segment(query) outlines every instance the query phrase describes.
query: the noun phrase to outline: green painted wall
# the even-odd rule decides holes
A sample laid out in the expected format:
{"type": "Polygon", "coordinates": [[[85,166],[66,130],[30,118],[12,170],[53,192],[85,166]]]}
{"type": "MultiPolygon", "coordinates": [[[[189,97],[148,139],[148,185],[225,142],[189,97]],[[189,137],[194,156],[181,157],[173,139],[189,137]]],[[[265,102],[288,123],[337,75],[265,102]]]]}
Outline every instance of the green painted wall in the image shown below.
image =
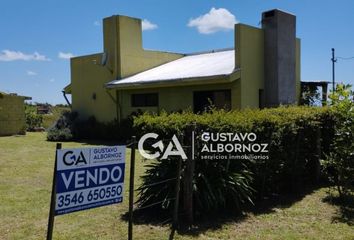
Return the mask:
{"type": "Polygon", "coordinates": [[[235,82],[228,83],[214,84],[202,85],[188,86],[184,86],[169,88],[165,87],[157,88],[156,89],[152,88],[132,90],[125,90],[117,91],[117,95],[120,103],[121,109],[122,118],[126,117],[133,112],[135,112],[139,109],[143,111],[156,112],[165,111],[170,112],[174,112],[188,109],[193,110],[193,92],[197,91],[220,90],[231,90],[231,107],[236,108],[240,105],[239,100],[237,97],[238,91],[237,89],[238,85],[237,79],[235,82]],[[131,95],[139,93],[158,93],[159,97],[159,107],[132,107],[131,102],[131,95]]]}
{"type": "Polygon", "coordinates": [[[104,51],[107,53],[108,59],[106,66],[100,66],[102,54],[95,54],[87,56],[77,57],[71,59],[71,78],[72,110],[79,112],[80,119],[86,119],[91,116],[95,116],[98,121],[106,122],[114,120],[117,116],[115,101],[115,91],[108,93],[104,86],[107,82],[134,74],[162,64],[179,58],[184,56],[180,54],[154,51],[147,51],[142,48],[142,39],[141,20],[122,16],[114,16],[104,19],[104,51]],[[97,99],[92,99],[95,93],[97,99]]]}
{"type": "Polygon", "coordinates": [[[264,30],[242,24],[238,24],[235,26],[235,30],[236,62],[236,68],[240,68],[241,72],[240,94],[241,102],[241,108],[259,108],[259,90],[264,88],[264,40],[263,31],[264,30]]]}
{"type": "Polygon", "coordinates": [[[104,84],[112,79],[112,73],[106,68],[96,64],[100,62],[101,54],[96,54],[88,56],[73,58],[71,60],[71,81],[72,103],[72,110],[79,112],[79,119],[86,119],[91,116],[95,116],[97,120],[105,122],[110,121],[116,118],[115,100],[112,100],[104,88],[104,84]],[[96,95],[96,99],[92,99],[94,94],[96,95]]]}
{"type": "Polygon", "coordinates": [[[15,96],[3,94],[0,93],[0,136],[12,135],[19,134],[25,134],[25,128],[26,130],[25,121],[24,102],[24,98],[19,96],[15,96]]]}

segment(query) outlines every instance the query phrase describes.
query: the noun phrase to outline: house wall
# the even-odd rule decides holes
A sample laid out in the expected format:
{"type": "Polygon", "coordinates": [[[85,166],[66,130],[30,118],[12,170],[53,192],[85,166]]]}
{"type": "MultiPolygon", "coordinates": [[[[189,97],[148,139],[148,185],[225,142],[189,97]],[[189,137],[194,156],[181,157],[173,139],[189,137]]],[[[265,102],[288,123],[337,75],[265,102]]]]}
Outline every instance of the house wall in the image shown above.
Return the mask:
{"type": "Polygon", "coordinates": [[[24,99],[18,96],[4,95],[0,93],[0,136],[12,135],[19,134],[24,134],[26,129],[25,122],[25,118],[24,99]]]}
{"type": "Polygon", "coordinates": [[[111,99],[104,86],[104,84],[112,79],[112,73],[106,68],[96,64],[101,61],[101,54],[96,54],[88,56],[73,58],[71,60],[71,81],[72,103],[72,107],[73,111],[78,111],[80,119],[86,119],[91,116],[94,116],[99,121],[105,122],[110,121],[116,118],[115,100],[111,99]],[[96,95],[96,99],[92,99],[94,94],[96,95]]]}
{"type": "Polygon", "coordinates": [[[117,95],[120,101],[122,118],[125,118],[133,112],[135,112],[139,109],[143,111],[155,112],[158,113],[162,111],[173,112],[190,109],[193,112],[193,92],[198,91],[223,90],[231,90],[231,108],[237,108],[240,104],[239,99],[237,94],[239,94],[238,87],[239,85],[237,80],[231,83],[215,84],[204,85],[188,86],[182,86],[170,88],[163,87],[159,88],[151,88],[135,90],[125,90],[117,91],[117,95]],[[140,94],[142,93],[158,93],[159,97],[159,107],[132,107],[131,102],[131,94],[140,94]]]}
{"type": "MultiPolygon", "coordinates": [[[[240,108],[258,108],[260,100],[259,97],[259,90],[264,89],[265,73],[265,62],[268,59],[264,59],[264,30],[243,24],[236,24],[235,29],[235,54],[236,68],[240,68],[241,77],[240,86],[241,84],[240,92],[241,104],[240,108]]],[[[301,41],[297,37],[296,41],[295,52],[295,78],[296,102],[298,103],[300,99],[301,69],[301,53],[300,55],[301,47],[301,41]]]]}
{"type": "Polygon", "coordinates": [[[259,90],[264,88],[264,33],[262,29],[257,28],[250,26],[242,24],[235,24],[235,54],[236,68],[240,68],[241,77],[240,88],[240,108],[259,108],[259,90]]]}
{"type": "Polygon", "coordinates": [[[110,81],[128,76],[182,57],[184,55],[173,53],[145,50],[142,48],[142,39],[141,20],[122,16],[113,16],[103,20],[104,30],[104,50],[107,55],[107,61],[105,66],[101,66],[102,58],[102,53],[78,57],[71,59],[71,83],[72,105],[73,111],[78,111],[80,119],[86,119],[91,116],[95,116],[98,121],[105,122],[111,121],[118,118],[116,106],[116,95],[114,91],[107,92],[104,86],[104,84],[110,81]],[[93,100],[93,94],[97,96],[93,100]]]}

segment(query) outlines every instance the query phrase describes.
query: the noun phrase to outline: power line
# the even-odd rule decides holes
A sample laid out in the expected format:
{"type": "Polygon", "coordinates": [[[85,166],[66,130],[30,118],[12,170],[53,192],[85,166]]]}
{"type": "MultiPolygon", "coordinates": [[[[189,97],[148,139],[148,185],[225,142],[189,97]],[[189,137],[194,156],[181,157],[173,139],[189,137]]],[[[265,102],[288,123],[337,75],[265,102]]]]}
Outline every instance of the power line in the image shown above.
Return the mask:
{"type": "Polygon", "coordinates": [[[335,57],[338,59],[345,60],[349,60],[354,59],[354,57],[335,57]]]}

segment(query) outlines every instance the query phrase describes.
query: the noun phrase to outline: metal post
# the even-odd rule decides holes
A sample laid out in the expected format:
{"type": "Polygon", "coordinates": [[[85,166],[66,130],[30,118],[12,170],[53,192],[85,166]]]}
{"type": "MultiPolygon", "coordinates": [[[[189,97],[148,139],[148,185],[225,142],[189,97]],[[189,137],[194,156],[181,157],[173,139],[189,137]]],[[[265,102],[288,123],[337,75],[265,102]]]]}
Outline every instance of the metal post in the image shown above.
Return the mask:
{"type": "Polygon", "coordinates": [[[49,215],[48,219],[47,238],[45,239],[50,240],[52,239],[53,228],[54,226],[55,209],[56,195],[56,180],[57,162],[57,150],[61,149],[62,148],[62,144],[57,142],[56,147],[55,159],[53,176],[52,187],[51,199],[49,215]]]}
{"type": "Polygon", "coordinates": [[[182,158],[180,158],[178,159],[177,172],[175,190],[175,202],[173,214],[172,230],[169,237],[169,240],[173,240],[175,232],[175,231],[178,227],[178,215],[179,205],[180,187],[180,182],[182,167],[182,158]]]}
{"type": "Polygon", "coordinates": [[[130,177],[129,196],[129,216],[128,235],[128,240],[132,240],[133,238],[133,214],[134,194],[134,185],[135,165],[135,154],[136,142],[136,138],[134,135],[132,138],[131,152],[130,173],[130,177]]]}
{"type": "Polygon", "coordinates": [[[187,145],[187,153],[186,168],[184,174],[184,197],[183,195],[184,205],[183,203],[186,218],[185,222],[188,228],[191,228],[193,223],[193,180],[195,164],[194,162],[194,158],[192,154],[192,142],[190,137],[192,132],[192,127],[188,127],[185,132],[184,135],[184,143],[186,147],[187,145]]]}
{"type": "Polygon", "coordinates": [[[336,49],[332,48],[332,59],[331,57],[332,65],[332,92],[336,91],[335,90],[335,63],[337,60],[335,58],[335,50],[336,49]]]}
{"type": "Polygon", "coordinates": [[[182,158],[179,158],[177,168],[177,176],[175,190],[175,204],[174,208],[173,223],[173,228],[176,229],[178,225],[178,214],[179,202],[180,184],[181,170],[182,162],[182,158]]]}

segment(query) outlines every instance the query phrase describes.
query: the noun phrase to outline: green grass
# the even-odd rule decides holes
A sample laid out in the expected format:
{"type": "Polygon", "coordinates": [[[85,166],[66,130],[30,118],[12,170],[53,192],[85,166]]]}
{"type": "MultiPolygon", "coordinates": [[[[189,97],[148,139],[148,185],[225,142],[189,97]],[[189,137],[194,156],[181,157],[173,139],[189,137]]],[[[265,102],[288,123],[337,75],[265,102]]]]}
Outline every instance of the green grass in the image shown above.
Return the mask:
{"type": "MultiPolygon", "coordinates": [[[[0,137],[0,239],[45,239],[50,199],[50,195],[54,161],[55,143],[45,141],[46,137],[45,133],[29,133],[25,136],[19,137],[0,137]]],[[[322,188],[311,193],[293,204],[271,207],[268,212],[258,213],[249,213],[242,219],[220,221],[211,219],[192,235],[184,234],[176,234],[174,239],[354,239],[354,228],[348,222],[340,221],[340,208],[322,200],[326,197],[326,189],[322,188]]],[[[128,210],[128,194],[127,187],[129,176],[129,159],[130,153],[128,149],[127,156],[125,198],[123,203],[55,217],[54,239],[127,239],[127,222],[121,218],[128,210]]],[[[170,231],[169,225],[162,226],[146,224],[134,225],[134,239],[167,239],[170,231]]],[[[144,163],[141,159],[137,159],[136,179],[137,187],[139,183],[139,177],[144,171],[144,163]]],[[[87,147],[91,144],[68,142],[63,144],[63,148],[76,147],[87,147]]]]}

